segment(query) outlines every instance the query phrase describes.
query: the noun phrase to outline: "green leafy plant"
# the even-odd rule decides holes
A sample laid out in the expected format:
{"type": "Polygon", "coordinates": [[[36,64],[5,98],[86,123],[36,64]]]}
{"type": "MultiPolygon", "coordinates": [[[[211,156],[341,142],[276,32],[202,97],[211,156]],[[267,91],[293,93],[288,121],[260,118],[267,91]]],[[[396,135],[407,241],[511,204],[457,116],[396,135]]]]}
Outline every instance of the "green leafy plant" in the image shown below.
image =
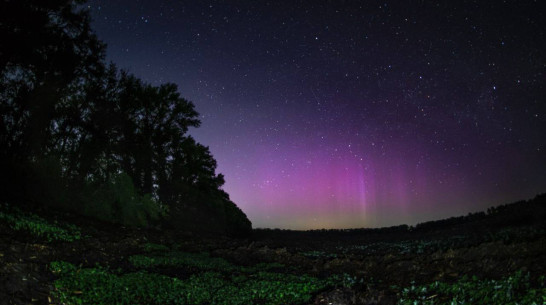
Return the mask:
{"type": "Polygon", "coordinates": [[[5,206],[0,208],[0,221],[4,222],[15,231],[23,231],[37,238],[50,242],[57,241],[70,242],[81,239],[82,235],[79,228],[73,225],[67,224],[62,225],[56,222],[56,221],[52,223],[34,214],[24,213],[18,209],[5,206]]]}
{"type": "Polygon", "coordinates": [[[171,250],[169,248],[169,247],[164,245],[151,243],[147,243],[142,246],[142,247],[145,252],[162,252],[171,250]]]}
{"type": "Polygon", "coordinates": [[[330,253],[322,251],[315,250],[313,251],[309,251],[300,253],[307,258],[316,259],[327,259],[336,258],[339,256],[335,253],[330,253]]]}
{"type": "Polygon", "coordinates": [[[131,177],[125,173],[121,173],[112,177],[106,184],[99,187],[94,186],[90,183],[87,185],[86,190],[81,199],[84,204],[84,214],[104,220],[129,226],[147,226],[150,222],[154,222],[167,215],[168,211],[167,207],[154,199],[150,194],[140,195],[135,187],[131,177]]]}
{"type": "Polygon", "coordinates": [[[229,272],[252,273],[263,271],[268,271],[282,268],[287,269],[283,264],[277,263],[261,263],[251,266],[238,266],[231,263],[222,258],[212,257],[207,253],[191,253],[175,251],[170,252],[164,251],[164,246],[158,245],[150,245],[145,246],[145,251],[150,252],[155,252],[144,255],[136,255],[129,257],[129,262],[138,268],[166,267],[185,268],[195,271],[212,271],[229,272]],[[147,251],[146,249],[155,249],[151,251],[147,251]]]}
{"type": "Polygon", "coordinates": [[[524,273],[520,271],[513,275],[500,280],[481,280],[474,276],[470,278],[466,276],[456,282],[451,284],[437,281],[430,284],[418,286],[414,285],[403,289],[400,294],[399,305],[416,305],[447,304],[451,305],[464,304],[472,304],[495,305],[493,304],[533,305],[544,304],[546,301],[546,291],[544,277],[540,277],[538,287],[532,287],[529,273],[524,273]]]}
{"type": "Polygon", "coordinates": [[[128,259],[135,267],[146,268],[158,266],[167,267],[189,267],[201,270],[234,271],[237,268],[222,258],[215,258],[211,257],[206,253],[188,253],[175,251],[157,255],[138,255],[132,256],[128,259]]]}
{"type": "Polygon", "coordinates": [[[99,266],[92,268],[79,268],[69,263],[63,262],[54,262],[50,264],[50,269],[58,278],[54,283],[55,289],[54,296],[60,303],[73,304],[198,304],[227,305],[266,304],[272,305],[291,304],[300,304],[309,302],[314,294],[330,285],[329,280],[322,280],[306,275],[301,276],[267,272],[261,272],[245,275],[209,271],[195,274],[185,280],[150,273],[143,271],[124,274],[117,274],[99,266]]]}

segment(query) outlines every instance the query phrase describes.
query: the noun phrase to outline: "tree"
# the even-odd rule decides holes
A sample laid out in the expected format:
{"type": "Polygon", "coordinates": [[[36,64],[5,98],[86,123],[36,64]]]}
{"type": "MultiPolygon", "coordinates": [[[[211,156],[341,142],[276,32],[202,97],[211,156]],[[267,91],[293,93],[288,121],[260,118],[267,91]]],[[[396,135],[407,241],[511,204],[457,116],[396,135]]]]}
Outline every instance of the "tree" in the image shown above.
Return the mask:
{"type": "Polygon", "coordinates": [[[76,10],[77,1],[7,0],[0,3],[0,79],[0,191],[5,199],[19,198],[33,186],[30,182],[38,162],[55,154],[52,150],[53,132],[58,126],[58,120],[67,115],[59,111],[59,104],[77,84],[83,82],[89,77],[102,73],[104,46],[90,30],[89,17],[86,12],[76,10]]]}
{"type": "Polygon", "coordinates": [[[2,107],[0,111],[2,127],[0,138],[0,146],[3,154],[23,159],[40,154],[46,154],[49,150],[50,134],[56,126],[53,122],[63,114],[58,112],[56,107],[71,86],[101,72],[103,67],[104,46],[91,31],[88,13],[74,9],[78,2],[65,0],[48,1],[32,0],[7,0],[0,3],[0,38],[0,84],[2,107]]]}
{"type": "Polygon", "coordinates": [[[104,46],[91,31],[88,14],[76,8],[84,1],[52,0],[8,0],[0,2],[0,151],[1,200],[44,204],[43,198],[48,198],[46,203],[67,208],[98,215],[103,212],[113,221],[118,217],[123,222],[143,224],[145,218],[160,214],[158,206],[169,206],[175,212],[173,216],[196,215],[217,218],[211,222],[225,229],[231,221],[238,221],[242,231],[250,229],[250,222],[221,189],[224,182],[223,176],[216,173],[216,163],[208,148],[198,143],[187,134],[189,128],[201,125],[193,104],[181,97],[175,84],[153,86],[111,65],[107,67],[104,63],[104,46]],[[89,198],[100,198],[96,203],[89,198]]]}

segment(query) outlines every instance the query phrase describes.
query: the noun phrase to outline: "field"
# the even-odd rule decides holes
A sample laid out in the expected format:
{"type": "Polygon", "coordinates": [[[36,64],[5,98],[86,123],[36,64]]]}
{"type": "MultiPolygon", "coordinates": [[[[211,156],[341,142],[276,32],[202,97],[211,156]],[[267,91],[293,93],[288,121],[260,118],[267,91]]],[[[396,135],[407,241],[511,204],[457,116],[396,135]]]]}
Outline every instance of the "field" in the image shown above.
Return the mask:
{"type": "Polygon", "coordinates": [[[413,227],[403,226],[379,229],[299,231],[267,230],[254,230],[253,235],[246,238],[234,238],[176,232],[166,229],[130,229],[64,214],[27,212],[5,205],[0,206],[0,303],[4,304],[546,304],[546,241],[545,204],[543,196],[534,200],[507,205],[487,212],[423,224],[413,227]]]}

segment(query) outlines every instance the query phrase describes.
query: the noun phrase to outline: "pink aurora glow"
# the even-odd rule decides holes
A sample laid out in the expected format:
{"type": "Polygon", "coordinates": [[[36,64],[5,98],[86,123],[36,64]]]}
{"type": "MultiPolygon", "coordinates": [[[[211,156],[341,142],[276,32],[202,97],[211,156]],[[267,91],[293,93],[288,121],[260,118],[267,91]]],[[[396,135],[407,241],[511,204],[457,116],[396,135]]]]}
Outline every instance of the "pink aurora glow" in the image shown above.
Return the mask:
{"type": "MultiPolygon", "coordinates": [[[[248,169],[252,163],[254,170],[236,177],[228,175],[225,189],[231,197],[245,212],[257,227],[275,227],[297,229],[376,227],[426,220],[434,210],[434,204],[442,200],[440,194],[456,192],[469,187],[462,181],[454,181],[447,178],[442,181],[438,181],[432,170],[420,164],[417,157],[406,154],[398,158],[391,156],[360,156],[347,148],[343,151],[293,150],[281,158],[265,150],[247,158],[228,155],[228,160],[219,160],[219,171],[227,173],[241,171],[234,168],[238,162],[246,162],[248,169]],[[435,193],[428,192],[429,186],[434,186],[435,193]],[[442,184],[449,185],[449,190],[442,188],[442,184]]],[[[445,216],[458,212],[464,213],[465,209],[459,205],[455,208],[446,208],[442,210],[445,216]]]]}

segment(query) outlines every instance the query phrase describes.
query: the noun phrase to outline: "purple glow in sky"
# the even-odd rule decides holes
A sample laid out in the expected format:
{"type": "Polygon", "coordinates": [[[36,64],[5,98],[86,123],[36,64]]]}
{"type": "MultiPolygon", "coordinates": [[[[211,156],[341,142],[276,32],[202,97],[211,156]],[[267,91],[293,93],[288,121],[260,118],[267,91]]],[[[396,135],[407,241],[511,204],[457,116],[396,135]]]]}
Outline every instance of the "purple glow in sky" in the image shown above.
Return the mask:
{"type": "Polygon", "coordinates": [[[466,214],[494,205],[531,197],[546,190],[546,54],[545,15],[539,4],[531,1],[485,4],[480,1],[449,2],[351,1],[275,1],[117,1],[93,0],[88,3],[98,36],[108,44],[108,59],[151,83],[175,82],[183,96],[194,102],[201,115],[202,126],[190,132],[200,142],[209,147],[226,179],[225,189],[233,200],[249,217],[255,227],[303,229],[371,227],[413,223],[466,214]]]}

